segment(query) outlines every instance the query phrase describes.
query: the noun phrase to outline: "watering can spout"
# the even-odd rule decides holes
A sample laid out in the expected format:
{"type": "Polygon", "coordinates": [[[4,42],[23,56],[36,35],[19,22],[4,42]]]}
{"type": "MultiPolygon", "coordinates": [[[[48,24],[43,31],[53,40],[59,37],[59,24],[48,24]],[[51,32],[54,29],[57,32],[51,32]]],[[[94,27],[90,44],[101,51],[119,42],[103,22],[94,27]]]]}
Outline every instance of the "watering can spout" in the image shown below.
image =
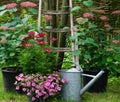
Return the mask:
{"type": "Polygon", "coordinates": [[[94,84],[97,79],[101,77],[104,72],[102,69],[98,74],[94,76],[95,75],[82,74],[82,76],[92,77],[93,79],[86,84],[80,91],[80,95],[82,95],[94,84]]]}

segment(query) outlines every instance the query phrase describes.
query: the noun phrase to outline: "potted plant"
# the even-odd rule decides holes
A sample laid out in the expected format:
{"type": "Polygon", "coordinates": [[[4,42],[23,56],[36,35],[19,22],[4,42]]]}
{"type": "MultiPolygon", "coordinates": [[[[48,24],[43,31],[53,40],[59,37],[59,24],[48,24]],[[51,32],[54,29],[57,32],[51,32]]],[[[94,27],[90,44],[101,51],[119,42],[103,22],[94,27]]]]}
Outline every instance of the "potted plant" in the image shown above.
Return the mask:
{"type": "Polygon", "coordinates": [[[25,91],[28,97],[28,102],[46,102],[45,100],[53,96],[54,96],[60,92],[62,87],[62,84],[66,82],[67,81],[59,76],[61,75],[57,72],[53,72],[52,74],[43,75],[39,74],[34,74],[24,75],[22,72],[20,75],[16,76],[16,80],[15,84],[16,86],[16,90],[19,90],[22,85],[22,89],[24,93],[25,91]]]}
{"type": "Polygon", "coordinates": [[[34,31],[30,31],[26,36],[23,36],[23,40],[21,44],[21,45],[23,48],[22,52],[21,50],[18,60],[19,59],[20,66],[23,68],[23,72],[26,74],[33,74],[37,73],[46,74],[50,73],[54,70],[57,70],[55,69],[56,67],[56,66],[57,58],[56,60],[57,52],[52,49],[52,47],[48,44],[49,40],[51,42],[56,41],[56,38],[48,38],[47,40],[47,35],[43,33],[34,31]]]}
{"type": "Polygon", "coordinates": [[[14,84],[13,84],[15,80],[15,76],[19,74],[20,72],[21,74],[21,71],[19,67],[18,58],[19,53],[21,49],[20,45],[19,45],[21,42],[20,38],[14,35],[9,35],[9,36],[5,38],[1,38],[0,45],[0,64],[2,68],[2,72],[4,85],[5,90],[6,90],[10,91],[15,89],[14,84]]]}
{"type": "MultiPolygon", "coordinates": [[[[108,69],[111,73],[119,64],[117,64],[119,61],[119,57],[117,60],[116,57],[115,57],[117,53],[118,56],[118,51],[114,45],[112,44],[112,40],[116,39],[115,38],[113,35],[111,38],[111,35],[114,29],[109,23],[109,19],[110,20],[107,15],[105,10],[99,10],[95,8],[91,9],[93,3],[91,0],[91,3],[83,2],[84,3],[79,6],[84,8],[84,10],[81,8],[80,10],[78,9],[74,9],[73,7],[73,12],[78,13],[78,11],[82,11],[80,12],[81,16],[80,18],[79,15],[76,19],[77,24],[75,26],[75,36],[70,37],[71,41],[75,41],[77,37],[78,39],[78,40],[76,44],[79,46],[79,50],[73,52],[73,54],[75,54],[79,55],[79,57],[80,65],[84,68],[84,73],[91,74],[87,71],[93,71],[92,74],[96,74],[99,73],[95,71],[105,70],[105,74],[103,74],[103,78],[101,81],[101,78],[94,84],[92,88],[93,88],[96,83],[100,84],[97,86],[97,90],[93,91],[100,92],[104,92],[106,89],[108,74],[108,69]],[[106,83],[103,85],[104,81],[106,83]],[[99,88],[102,86],[103,86],[103,88],[99,88]],[[105,79],[106,77],[106,81],[105,79]],[[99,90],[100,89],[102,90],[99,90]]],[[[90,90],[91,92],[91,89],[90,90]]]]}
{"type": "Polygon", "coordinates": [[[5,89],[9,91],[14,90],[15,90],[14,84],[15,78],[15,76],[22,72],[21,71],[19,65],[18,58],[19,54],[22,49],[22,47],[20,45],[22,40],[20,36],[26,34],[26,33],[31,27],[32,25],[32,29],[34,29],[32,24],[29,24],[29,21],[32,20],[32,15],[29,14],[33,14],[32,11],[27,14],[29,9],[31,9],[37,6],[37,5],[31,2],[21,2],[20,5],[21,8],[22,6],[22,9],[17,9],[18,5],[17,3],[11,3],[4,5],[1,6],[0,13],[0,23],[1,21],[0,28],[0,61],[0,65],[2,68],[3,80],[5,89]],[[27,4],[27,5],[24,4],[28,3],[27,4]],[[8,19],[3,19],[6,18],[8,19]],[[28,11],[27,9],[28,7],[28,11]],[[18,15],[19,14],[21,15],[18,15]]]}

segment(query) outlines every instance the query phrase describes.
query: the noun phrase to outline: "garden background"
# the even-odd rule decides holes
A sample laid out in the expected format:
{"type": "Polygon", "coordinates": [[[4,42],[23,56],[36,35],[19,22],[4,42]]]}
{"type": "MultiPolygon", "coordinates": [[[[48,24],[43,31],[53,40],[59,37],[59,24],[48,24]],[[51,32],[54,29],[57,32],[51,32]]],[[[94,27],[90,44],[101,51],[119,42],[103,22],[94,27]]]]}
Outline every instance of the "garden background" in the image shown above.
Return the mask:
{"type": "MultiPolygon", "coordinates": [[[[75,24],[77,20],[77,26],[79,34],[75,37],[71,37],[69,42],[68,40],[68,36],[61,35],[56,38],[60,41],[56,43],[53,43],[54,46],[70,46],[70,41],[74,41],[78,36],[79,40],[78,44],[81,52],[77,51],[72,54],[78,54],[80,57],[80,63],[82,67],[90,67],[90,65],[99,65],[99,67],[103,66],[110,70],[109,76],[108,83],[107,91],[103,93],[92,93],[86,92],[83,96],[83,102],[112,102],[119,102],[120,86],[119,87],[120,81],[120,10],[120,5],[119,7],[120,1],[116,0],[93,0],[94,5],[93,9],[89,4],[85,7],[80,2],[85,0],[77,0],[73,2],[74,8],[72,9],[72,13],[77,17],[74,20],[75,24]],[[76,19],[81,17],[83,13],[91,11],[97,13],[94,11],[94,7],[99,7],[96,9],[105,10],[105,13],[101,14],[96,14],[94,18],[97,17],[105,16],[109,18],[108,19],[104,18],[102,19],[103,21],[97,18],[95,19],[90,19],[81,24],[82,23],[78,21],[81,19],[76,19]],[[100,32],[97,34],[102,34],[99,37],[93,33],[95,32],[100,32]],[[97,25],[91,25],[91,29],[89,26],[90,22],[92,24],[91,22],[93,22],[97,25]],[[94,57],[91,55],[95,55],[95,60],[90,60],[94,57]],[[81,32],[80,28],[83,28],[82,33],[81,32]],[[83,42],[81,44],[81,40],[86,40],[83,42]],[[108,25],[105,28],[104,24],[108,25]],[[97,50],[94,52],[93,48],[97,50]],[[101,47],[102,43],[104,45],[101,47]],[[106,50],[111,53],[106,52],[106,50]],[[83,46],[83,43],[84,43],[85,46],[83,46]],[[117,14],[116,12],[112,11],[117,11],[117,14]],[[98,50],[95,48],[99,48],[98,50]],[[83,7],[82,9],[80,8],[83,7]],[[97,41],[99,42],[94,42],[97,41]],[[102,58],[100,57],[103,56],[102,58]]],[[[5,15],[1,16],[0,17],[0,26],[4,25],[5,22],[9,27],[11,27],[15,26],[16,28],[16,34],[20,34],[20,33],[24,34],[28,32],[30,30],[36,30],[37,28],[37,11],[32,9],[31,9],[29,13],[28,12],[23,10],[23,12],[20,7],[19,9],[21,9],[16,14],[21,16],[22,17],[23,25],[17,25],[22,23],[16,20],[7,24],[8,21],[12,21],[10,17],[12,17],[15,15],[10,16],[6,13],[5,15]],[[26,13],[34,15],[28,19],[24,18],[23,14],[28,14],[26,13]]],[[[0,74],[0,98],[1,102],[27,102],[27,97],[23,94],[21,94],[9,92],[4,91],[3,86],[2,74],[0,74]]],[[[69,53],[63,53],[63,52],[58,54],[56,58],[58,63],[64,60],[64,59],[71,60],[71,54],[69,53]]],[[[1,6],[8,3],[25,1],[27,0],[0,0],[0,6],[1,6]]],[[[55,6],[55,2],[59,2],[56,0],[49,0],[48,6],[52,7],[49,5],[55,6]]],[[[15,31],[10,31],[2,30],[0,29],[1,30],[1,34],[13,33],[15,31]]],[[[56,98],[50,101],[53,102],[61,102],[63,101],[56,98]]],[[[53,20],[52,22],[54,27],[56,26],[57,20],[53,20]]],[[[37,3],[38,5],[38,0],[28,0],[26,1],[31,1],[37,3]]],[[[42,24],[45,26],[48,22],[43,21],[42,24]]],[[[58,66],[56,70],[60,69],[61,67],[62,66],[58,66]]],[[[64,0],[62,0],[58,3],[60,3],[64,2],[64,0]]],[[[64,20],[68,20],[67,16],[66,18],[65,16],[64,20]]],[[[92,0],[87,0],[91,3],[92,0]]],[[[64,65],[65,67],[70,65],[68,64],[69,65],[64,65]]],[[[65,21],[63,24],[67,24],[65,21]]],[[[15,36],[16,39],[19,36],[15,36]]],[[[53,37],[57,36],[52,35],[53,37]]],[[[2,64],[0,66],[3,67],[2,64]]],[[[51,70],[55,70],[54,68],[51,70]]],[[[13,56],[13,54],[10,55],[13,56]]],[[[62,29],[61,25],[60,26],[62,29]]]]}

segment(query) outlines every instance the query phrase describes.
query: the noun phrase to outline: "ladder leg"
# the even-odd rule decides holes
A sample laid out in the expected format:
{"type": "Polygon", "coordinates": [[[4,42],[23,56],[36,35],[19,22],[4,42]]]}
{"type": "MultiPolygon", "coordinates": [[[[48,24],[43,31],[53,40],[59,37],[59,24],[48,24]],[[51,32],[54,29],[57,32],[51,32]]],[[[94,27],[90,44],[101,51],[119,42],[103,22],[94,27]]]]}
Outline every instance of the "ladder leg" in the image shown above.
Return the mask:
{"type": "Polygon", "coordinates": [[[39,5],[38,18],[38,31],[41,31],[41,10],[42,4],[42,0],[39,0],[39,5]]]}
{"type": "MultiPolygon", "coordinates": [[[[74,14],[70,13],[70,24],[71,36],[74,36],[74,32],[73,29],[74,31],[73,26],[73,15],[74,14]]],[[[76,38],[75,42],[72,42],[72,51],[78,50],[78,46],[76,44],[77,40],[76,38]]],[[[74,55],[73,58],[73,62],[74,62],[78,64],[79,64],[79,56],[78,55],[74,55]]],[[[72,8],[72,0],[69,0],[70,12],[72,8]]]]}

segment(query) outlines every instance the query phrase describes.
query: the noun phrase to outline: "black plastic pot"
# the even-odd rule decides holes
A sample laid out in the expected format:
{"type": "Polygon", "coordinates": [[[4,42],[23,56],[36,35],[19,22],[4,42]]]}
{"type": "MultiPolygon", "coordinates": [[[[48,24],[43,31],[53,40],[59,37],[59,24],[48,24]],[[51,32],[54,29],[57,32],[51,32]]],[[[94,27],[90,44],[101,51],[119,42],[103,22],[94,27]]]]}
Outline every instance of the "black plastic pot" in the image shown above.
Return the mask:
{"type": "Polygon", "coordinates": [[[15,77],[21,73],[23,72],[19,70],[17,70],[17,67],[4,67],[6,68],[2,68],[2,73],[3,79],[4,89],[7,91],[15,91],[15,85],[14,84],[16,80],[15,77]]]}
{"type": "MultiPolygon", "coordinates": [[[[104,70],[105,72],[93,85],[89,88],[88,92],[93,92],[97,93],[104,92],[106,91],[108,78],[109,71],[108,70],[104,70]]],[[[88,71],[84,70],[83,73],[86,74],[95,75],[100,71],[94,71],[92,70],[88,71]]],[[[85,85],[93,78],[90,77],[83,77],[83,85],[85,85]]]]}

